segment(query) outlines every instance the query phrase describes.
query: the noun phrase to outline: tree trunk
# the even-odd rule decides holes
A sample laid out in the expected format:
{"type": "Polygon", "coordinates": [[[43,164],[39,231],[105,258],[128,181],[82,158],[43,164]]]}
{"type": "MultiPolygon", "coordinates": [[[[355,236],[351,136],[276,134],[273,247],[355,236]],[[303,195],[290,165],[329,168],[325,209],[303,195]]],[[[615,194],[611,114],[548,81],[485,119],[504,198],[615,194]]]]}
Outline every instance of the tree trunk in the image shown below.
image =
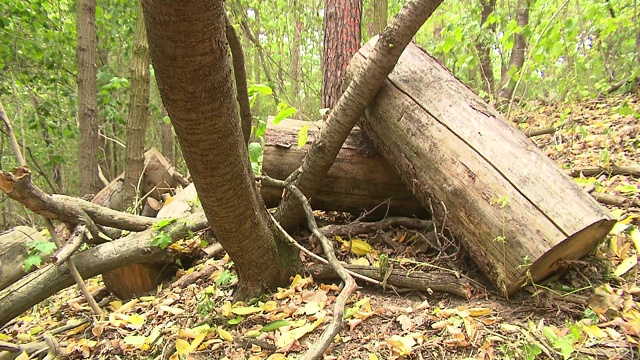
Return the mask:
{"type": "Polygon", "coordinates": [[[144,144],[146,131],[148,123],[149,90],[150,84],[149,61],[149,52],[146,37],[145,25],[141,5],[138,5],[138,16],[134,38],[131,75],[131,89],[130,104],[126,132],[126,157],[123,208],[118,210],[124,210],[132,205],[135,214],[138,209],[134,202],[138,194],[140,180],[143,174],[144,166],[144,144]]]}
{"type": "Polygon", "coordinates": [[[300,16],[296,1],[294,1],[293,12],[294,10],[294,34],[291,52],[291,106],[299,108],[301,103],[299,100],[300,93],[299,89],[300,89],[300,50],[301,36],[303,24],[299,18],[300,16]]]}
{"type": "Polygon", "coordinates": [[[162,106],[162,121],[160,126],[161,130],[161,140],[162,154],[167,160],[170,164],[175,165],[176,161],[174,147],[173,131],[171,125],[170,120],[167,115],[166,109],[162,106]]]}
{"type": "Polygon", "coordinates": [[[253,179],[246,146],[243,141],[238,109],[234,96],[229,51],[225,37],[225,11],[221,0],[201,2],[170,0],[144,0],[143,5],[151,56],[161,96],[169,114],[203,207],[214,233],[235,264],[239,279],[237,298],[246,298],[256,296],[270,289],[287,284],[300,265],[296,252],[279,236],[274,236],[271,220],[253,179]]]}
{"type": "MultiPolygon", "coordinates": [[[[613,227],[615,220],[569,178],[522,133],[512,126],[427,53],[410,44],[361,122],[363,129],[379,150],[396,168],[405,182],[425,206],[433,205],[437,227],[446,225],[465,247],[478,266],[506,297],[529,281],[538,282],[559,269],[565,261],[578,259],[593,249],[613,227]]],[[[373,39],[365,45],[351,63],[354,73],[373,53],[373,39]]]]}
{"type": "Polygon", "coordinates": [[[516,18],[519,29],[517,33],[514,34],[514,42],[508,66],[505,72],[503,71],[501,80],[499,98],[507,100],[510,100],[513,94],[517,80],[522,74],[519,73],[523,66],[525,58],[525,53],[527,45],[526,39],[523,34],[523,28],[529,24],[529,0],[519,0],[516,11],[516,18]]]}
{"type": "Polygon", "coordinates": [[[79,145],[79,155],[78,159],[79,169],[80,195],[95,194],[103,187],[98,175],[98,137],[97,110],[96,55],[95,0],[79,0],[77,4],[77,50],[78,72],[77,80],[78,94],[78,104],[79,110],[78,114],[80,138],[79,145]]]}
{"type": "MultiPolygon", "coordinates": [[[[313,197],[336,157],[344,141],[375,95],[395,65],[404,48],[419,29],[442,1],[438,0],[413,0],[407,2],[383,33],[372,57],[349,85],[328,117],[319,135],[313,143],[302,165],[301,170],[294,183],[307,197],[313,197]]],[[[291,230],[298,226],[304,217],[302,207],[288,193],[283,198],[274,216],[280,221],[284,229],[291,230]]]]}
{"type": "MultiPolygon", "coordinates": [[[[478,54],[480,66],[480,73],[482,77],[481,82],[485,91],[495,97],[494,86],[495,88],[495,83],[491,58],[491,53],[493,46],[493,39],[495,35],[495,23],[491,23],[486,28],[486,30],[481,31],[475,47],[478,54]]],[[[489,16],[494,12],[496,0],[481,0],[480,2],[482,7],[481,14],[481,27],[483,27],[489,16]]]]}
{"type": "Polygon", "coordinates": [[[38,231],[30,227],[24,226],[18,226],[9,231],[0,235],[0,290],[4,289],[25,275],[24,261],[28,256],[28,252],[25,247],[26,243],[38,240],[44,242],[48,241],[38,231]]]}
{"type": "Polygon", "coordinates": [[[322,108],[333,108],[342,94],[342,85],[347,65],[352,55],[359,49],[361,40],[361,24],[362,0],[326,0],[324,14],[323,72],[322,85],[322,108]]]}
{"type": "MultiPolygon", "coordinates": [[[[332,166],[329,170],[313,200],[313,209],[347,212],[358,215],[371,211],[367,218],[382,218],[386,216],[413,216],[426,217],[427,213],[386,160],[382,157],[359,129],[355,128],[346,139],[332,166]]],[[[308,126],[309,122],[287,119],[274,126],[269,126],[265,136],[263,172],[273,178],[284,180],[300,166],[309,147],[297,148],[298,134],[302,126],[308,126]]],[[[261,187],[261,194],[268,208],[277,206],[281,199],[282,189],[269,186],[263,183],[261,187]]],[[[311,144],[320,132],[312,126],[308,130],[308,144],[311,144]]]]}
{"type": "Polygon", "coordinates": [[[388,0],[373,0],[373,34],[369,34],[370,37],[377,35],[382,33],[387,25],[388,13],[388,0]]]}

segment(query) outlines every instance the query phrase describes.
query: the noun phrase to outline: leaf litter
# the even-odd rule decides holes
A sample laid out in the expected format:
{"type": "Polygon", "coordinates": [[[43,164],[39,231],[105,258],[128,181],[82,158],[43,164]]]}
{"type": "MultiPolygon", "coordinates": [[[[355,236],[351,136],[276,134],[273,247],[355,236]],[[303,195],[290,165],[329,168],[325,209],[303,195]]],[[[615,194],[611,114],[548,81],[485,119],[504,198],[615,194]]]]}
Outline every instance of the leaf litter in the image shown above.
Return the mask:
{"type": "MultiPolygon", "coordinates": [[[[524,131],[550,127],[558,128],[553,134],[537,136],[531,139],[565,171],[596,167],[603,170],[594,175],[579,175],[574,178],[578,184],[592,191],[620,196],[628,201],[625,207],[607,206],[619,221],[605,241],[585,259],[568,264],[569,271],[542,284],[529,285],[509,302],[501,298],[488,286],[467,300],[440,293],[424,293],[363,285],[352,297],[345,311],[345,326],[325,353],[325,359],[561,359],[632,358],[640,346],[640,317],[638,275],[638,255],[640,248],[638,178],[632,174],[612,174],[613,167],[640,167],[640,114],[639,93],[551,106],[540,105],[514,111],[510,120],[524,131]]],[[[196,266],[195,271],[207,267],[217,268],[207,281],[198,281],[185,287],[162,284],[154,293],[124,302],[108,296],[100,302],[107,316],[91,321],[90,310],[75,287],[67,288],[36,306],[0,330],[0,342],[23,344],[39,341],[49,332],[69,358],[124,359],[297,359],[318,338],[331,317],[332,305],[340,289],[338,284],[318,282],[309,276],[297,275],[290,285],[251,303],[231,302],[235,276],[228,270],[229,258],[211,259],[196,266]]],[[[431,266],[447,268],[481,282],[486,281],[455,242],[423,231],[397,228],[352,238],[333,237],[334,245],[341,260],[354,264],[379,266],[383,260],[408,271],[431,266]]],[[[89,290],[96,291],[103,285],[98,276],[88,281],[89,290]]],[[[349,220],[344,214],[321,213],[328,220],[349,220]]],[[[180,270],[175,280],[186,273],[180,270]]],[[[17,358],[28,359],[25,352],[17,358]]]]}

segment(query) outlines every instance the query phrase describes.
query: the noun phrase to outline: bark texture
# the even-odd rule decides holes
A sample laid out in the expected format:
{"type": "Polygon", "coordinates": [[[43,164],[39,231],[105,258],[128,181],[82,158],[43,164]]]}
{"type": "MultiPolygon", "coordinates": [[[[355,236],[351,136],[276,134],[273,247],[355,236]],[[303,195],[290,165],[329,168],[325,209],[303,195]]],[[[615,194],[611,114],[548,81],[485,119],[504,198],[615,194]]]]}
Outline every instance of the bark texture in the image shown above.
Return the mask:
{"type": "MultiPolygon", "coordinates": [[[[460,240],[476,263],[503,295],[507,296],[518,290],[524,282],[531,280],[537,282],[562,268],[566,260],[578,259],[593,249],[606,235],[615,223],[611,216],[569,178],[522,133],[510,124],[428,54],[414,45],[409,45],[360,124],[379,150],[396,168],[405,182],[425,206],[433,205],[436,227],[447,226],[460,240]]],[[[353,71],[363,65],[367,56],[376,56],[370,41],[352,61],[353,71]]]]}
{"type": "Polygon", "coordinates": [[[299,261],[293,249],[281,241],[275,239],[270,229],[270,219],[253,179],[252,171],[249,165],[247,148],[243,140],[237,105],[235,101],[228,47],[226,40],[223,1],[219,0],[204,2],[165,0],[144,0],[143,4],[151,57],[161,95],[173,125],[206,215],[217,238],[235,263],[239,278],[237,297],[251,297],[287,283],[290,276],[298,269],[299,261]]]}
{"type": "MultiPolygon", "coordinates": [[[[495,82],[494,78],[491,58],[491,54],[493,43],[493,38],[495,34],[495,23],[492,23],[486,26],[486,31],[482,31],[476,45],[476,50],[478,54],[480,66],[480,71],[482,78],[480,82],[484,84],[483,89],[489,94],[495,95],[495,82]]],[[[496,0],[481,0],[481,26],[484,27],[489,16],[494,12],[496,0]]]]}
{"type": "Polygon", "coordinates": [[[98,123],[96,71],[96,57],[95,0],[78,0],[77,5],[77,50],[78,74],[77,78],[78,96],[78,105],[79,109],[78,116],[80,137],[79,146],[79,155],[78,159],[79,167],[80,195],[95,194],[103,187],[98,175],[98,123]]]}
{"type": "Polygon", "coordinates": [[[134,39],[131,74],[131,91],[129,111],[126,130],[126,160],[124,190],[123,210],[132,205],[138,193],[144,166],[144,144],[146,131],[148,123],[149,89],[150,74],[149,69],[149,53],[143,14],[141,5],[138,5],[138,17],[134,39]]]}
{"type": "Polygon", "coordinates": [[[322,85],[322,108],[333,108],[342,94],[342,84],[348,63],[352,55],[356,53],[360,46],[361,40],[361,24],[362,0],[326,0],[324,14],[323,72],[322,85]]]}

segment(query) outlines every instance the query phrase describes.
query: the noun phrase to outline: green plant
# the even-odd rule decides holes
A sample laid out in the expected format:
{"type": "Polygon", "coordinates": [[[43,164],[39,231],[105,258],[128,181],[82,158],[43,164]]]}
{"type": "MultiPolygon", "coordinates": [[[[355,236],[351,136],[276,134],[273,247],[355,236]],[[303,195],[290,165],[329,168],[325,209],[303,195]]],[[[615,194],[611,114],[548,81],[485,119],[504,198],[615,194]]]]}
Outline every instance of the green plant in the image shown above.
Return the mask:
{"type": "Polygon", "coordinates": [[[35,240],[24,244],[29,253],[28,257],[23,261],[24,269],[25,272],[29,272],[33,267],[37,267],[41,265],[43,256],[47,256],[51,254],[56,250],[56,246],[53,242],[42,240],[35,240]]]}

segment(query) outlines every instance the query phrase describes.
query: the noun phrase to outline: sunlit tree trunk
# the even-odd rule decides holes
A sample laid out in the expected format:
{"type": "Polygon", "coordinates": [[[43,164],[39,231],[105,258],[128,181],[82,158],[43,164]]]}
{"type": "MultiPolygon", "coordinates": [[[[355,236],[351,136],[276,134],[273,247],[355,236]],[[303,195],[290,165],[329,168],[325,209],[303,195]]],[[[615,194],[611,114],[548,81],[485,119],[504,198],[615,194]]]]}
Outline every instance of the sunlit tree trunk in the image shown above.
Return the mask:
{"type": "Polygon", "coordinates": [[[77,50],[78,72],[77,80],[78,94],[78,115],[80,135],[79,148],[79,169],[80,195],[95,194],[103,187],[98,175],[98,143],[96,65],[96,39],[95,16],[95,0],[78,0],[77,5],[77,50]]]}
{"type": "Polygon", "coordinates": [[[296,1],[294,1],[293,11],[294,13],[294,34],[291,52],[291,105],[298,108],[300,107],[299,95],[300,89],[299,85],[300,83],[300,68],[300,41],[303,25],[299,18],[300,16],[296,1]]]}
{"type": "Polygon", "coordinates": [[[352,56],[359,49],[361,40],[361,22],[362,0],[326,0],[324,14],[324,35],[323,58],[322,99],[322,108],[333,108],[342,93],[342,84],[348,63],[352,56]]]}
{"type": "Polygon", "coordinates": [[[297,254],[276,231],[256,186],[248,159],[247,148],[243,140],[237,103],[235,99],[229,53],[226,40],[223,0],[199,2],[183,0],[142,0],[150,52],[161,97],[170,117],[207,218],[217,239],[234,262],[239,278],[237,298],[254,297],[270,289],[287,284],[291,276],[300,266],[297,254]]]}
{"type": "Polygon", "coordinates": [[[388,13],[388,0],[373,0],[373,35],[369,35],[372,36],[377,34],[381,34],[387,25],[388,13]]]}
{"type": "Polygon", "coordinates": [[[141,5],[138,5],[138,16],[134,38],[131,72],[131,84],[130,103],[126,129],[126,157],[123,207],[127,207],[133,204],[137,194],[144,166],[144,144],[146,131],[148,124],[149,90],[150,84],[149,61],[149,51],[147,43],[145,25],[141,5]]]}
{"type": "MultiPolygon", "coordinates": [[[[502,76],[499,97],[503,99],[510,99],[513,95],[517,77],[509,75],[521,70],[524,63],[527,43],[522,31],[514,34],[514,43],[508,65],[506,71],[503,71],[502,76]]],[[[518,25],[522,30],[529,22],[529,0],[519,0],[516,11],[516,20],[518,25]]]]}
{"type": "Polygon", "coordinates": [[[168,118],[166,110],[163,106],[162,111],[162,118],[160,127],[161,129],[161,145],[162,149],[161,153],[172,165],[176,165],[176,159],[175,155],[174,146],[173,132],[170,121],[164,121],[168,118]]]}

